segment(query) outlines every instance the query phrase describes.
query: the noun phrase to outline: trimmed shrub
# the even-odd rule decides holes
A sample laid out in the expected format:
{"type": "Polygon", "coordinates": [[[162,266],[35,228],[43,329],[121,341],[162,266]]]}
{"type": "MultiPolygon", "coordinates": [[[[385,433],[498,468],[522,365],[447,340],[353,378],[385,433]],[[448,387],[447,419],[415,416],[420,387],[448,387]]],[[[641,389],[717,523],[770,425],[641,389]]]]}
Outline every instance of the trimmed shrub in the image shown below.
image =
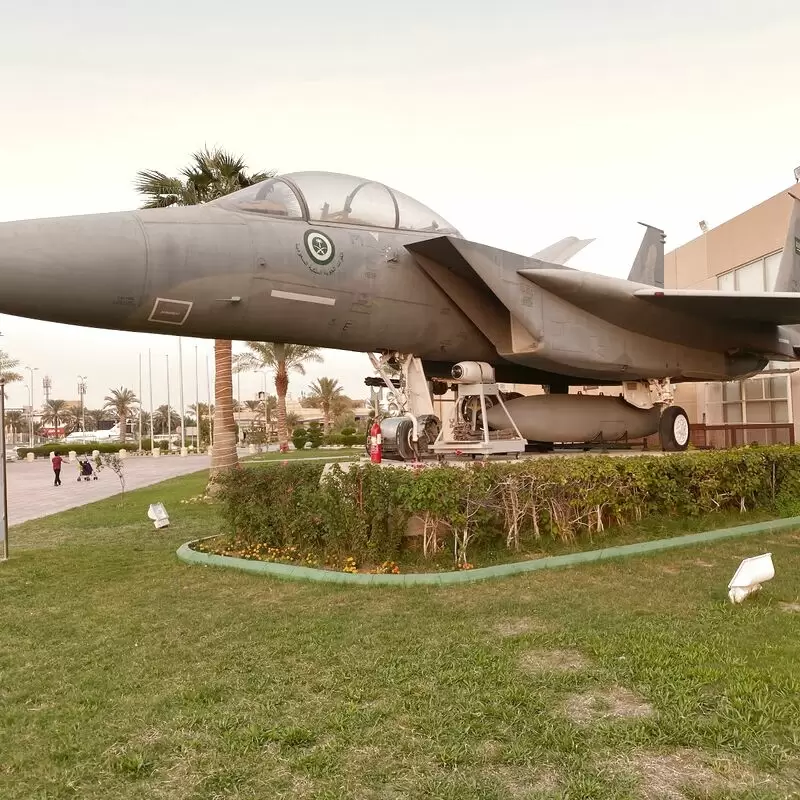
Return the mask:
{"type": "Polygon", "coordinates": [[[322,481],[323,465],[290,464],[265,470],[238,470],[222,478],[222,510],[228,528],[240,538],[276,547],[293,546],[322,554],[374,562],[398,557],[409,518],[416,515],[422,522],[424,554],[429,555],[448,547],[458,562],[467,563],[469,547],[480,539],[516,550],[544,536],[566,541],[652,516],[690,516],[723,510],[745,511],[772,508],[796,508],[800,492],[800,447],[777,446],[630,458],[600,456],[536,459],[510,463],[478,462],[465,467],[438,466],[417,470],[354,465],[346,472],[334,464],[322,481]]]}
{"type": "Polygon", "coordinates": [[[308,440],[308,434],[305,428],[299,427],[294,429],[291,435],[291,439],[295,449],[302,450],[308,440]]]}
{"type": "MultiPolygon", "coordinates": [[[[122,443],[118,441],[82,444],[76,443],[57,443],[27,447],[20,447],[16,450],[20,459],[24,459],[29,452],[34,453],[35,457],[49,457],[50,453],[57,451],[63,455],[67,455],[70,451],[74,451],[77,455],[91,454],[95,449],[105,454],[116,453],[123,448],[131,452],[138,450],[138,440],[122,443]]],[[[150,439],[143,440],[143,450],[150,450],[150,439]]]]}
{"type": "Polygon", "coordinates": [[[307,427],[307,433],[308,439],[313,449],[319,448],[323,441],[323,431],[321,425],[317,422],[311,422],[307,427]]]}

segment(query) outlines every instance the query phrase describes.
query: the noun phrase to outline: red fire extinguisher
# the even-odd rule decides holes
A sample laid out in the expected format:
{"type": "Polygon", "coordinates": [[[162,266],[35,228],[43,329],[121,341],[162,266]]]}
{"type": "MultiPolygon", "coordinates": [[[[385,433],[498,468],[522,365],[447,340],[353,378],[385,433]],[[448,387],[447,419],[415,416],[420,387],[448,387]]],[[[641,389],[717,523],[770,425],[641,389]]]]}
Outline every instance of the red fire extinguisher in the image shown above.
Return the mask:
{"type": "Polygon", "coordinates": [[[379,422],[375,420],[370,429],[370,458],[371,462],[377,464],[381,463],[382,457],[382,442],[381,427],[379,422]]]}

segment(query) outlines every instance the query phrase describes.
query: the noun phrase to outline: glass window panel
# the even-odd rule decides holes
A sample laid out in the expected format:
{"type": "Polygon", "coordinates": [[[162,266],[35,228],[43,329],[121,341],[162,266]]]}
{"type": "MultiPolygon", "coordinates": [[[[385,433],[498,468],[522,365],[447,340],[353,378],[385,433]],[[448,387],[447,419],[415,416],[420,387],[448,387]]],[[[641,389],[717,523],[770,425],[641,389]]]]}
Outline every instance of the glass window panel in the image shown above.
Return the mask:
{"type": "Polygon", "coordinates": [[[789,409],[788,402],[784,400],[772,401],[772,421],[776,423],[787,423],[790,421],[789,416],[789,409]]]}
{"type": "Polygon", "coordinates": [[[439,234],[449,234],[458,235],[456,229],[443,218],[422,204],[410,197],[393,189],[394,195],[397,201],[400,213],[400,228],[407,230],[424,231],[439,234]]]}
{"type": "Polygon", "coordinates": [[[724,422],[734,424],[743,422],[742,411],[741,403],[731,403],[723,405],[723,410],[724,422]]]}
{"type": "Polygon", "coordinates": [[[770,407],[771,403],[763,402],[756,402],[747,404],[747,419],[748,423],[771,423],[771,411],[770,407]]]}
{"type": "Polygon", "coordinates": [[[741,400],[741,395],[740,386],[739,382],[728,382],[723,384],[723,399],[727,402],[741,400]]]}
{"type": "Polygon", "coordinates": [[[356,189],[350,200],[350,211],[346,221],[352,224],[358,224],[388,228],[395,228],[397,216],[393,199],[386,186],[372,182],[362,184],[356,189]]]}
{"type": "Polygon", "coordinates": [[[238,191],[214,201],[220,205],[234,210],[247,211],[269,215],[295,219],[299,219],[303,217],[302,207],[296,195],[290,186],[282,180],[270,179],[238,191]]]}
{"type": "Polygon", "coordinates": [[[737,280],[737,290],[743,292],[764,292],[764,266],[763,259],[753,263],[736,270],[737,280]]]}
{"type": "Polygon", "coordinates": [[[769,383],[768,390],[770,398],[788,398],[788,376],[783,376],[774,376],[769,379],[769,383]]]}
{"type": "Polygon", "coordinates": [[[778,252],[766,257],[765,260],[765,269],[766,291],[774,291],[775,284],[781,259],[782,253],[778,252]]]}
{"type": "Polygon", "coordinates": [[[760,400],[764,398],[764,382],[760,379],[752,379],[744,381],[745,391],[745,396],[746,400],[760,400]]]}
{"type": "Polygon", "coordinates": [[[708,403],[720,403],[722,400],[722,389],[723,385],[720,383],[706,383],[706,398],[708,403]]]}
{"type": "Polygon", "coordinates": [[[735,291],[735,272],[729,272],[718,277],[718,289],[721,291],[735,291]]]}

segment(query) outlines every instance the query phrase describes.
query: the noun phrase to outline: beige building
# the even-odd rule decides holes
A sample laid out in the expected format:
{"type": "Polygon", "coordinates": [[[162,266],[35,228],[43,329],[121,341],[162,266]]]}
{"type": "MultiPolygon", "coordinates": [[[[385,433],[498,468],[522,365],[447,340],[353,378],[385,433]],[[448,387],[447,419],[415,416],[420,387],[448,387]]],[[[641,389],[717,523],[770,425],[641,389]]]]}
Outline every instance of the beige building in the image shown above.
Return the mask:
{"type": "MultiPolygon", "coordinates": [[[[773,291],[791,214],[792,199],[785,190],[728,221],[703,233],[697,238],[665,255],[665,288],[717,289],[727,291],[773,291]]],[[[792,424],[797,435],[797,425],[800,420],[800,374],[797,363],[773,362],[759,375],[748,380],[717,383],[680,384],[674,401],[685,408],[692,422],[710,425],[748,425],[770,423],[792,424]]],[[[755,428],[746,430],[746,441],[786,441],[786,431],[761,431],[755,428]]]]}

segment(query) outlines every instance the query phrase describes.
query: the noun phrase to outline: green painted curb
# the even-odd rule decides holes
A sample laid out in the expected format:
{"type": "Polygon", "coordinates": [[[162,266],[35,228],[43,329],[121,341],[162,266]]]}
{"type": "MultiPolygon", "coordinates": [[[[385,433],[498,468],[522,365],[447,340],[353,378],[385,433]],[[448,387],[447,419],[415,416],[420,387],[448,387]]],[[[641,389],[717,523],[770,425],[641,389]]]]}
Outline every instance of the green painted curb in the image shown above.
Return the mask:
{"type": "Polygon", "coordinates": [[[725,539],[800,527],[800,517],[791,517],[712,531],[570,554],[456,572],[404,574],[353,574],[278,563],[250,560],[204,553],[192,549],[191,545],[217,536],[204,537],[184,544],[177,550],[178,559],[187,563],[233,568],[249,572],[291,579],[366,585],[386,585],[399,586],[456,584],[502,577],[545,569],[553,569],[655,552],[725,539]]]}

